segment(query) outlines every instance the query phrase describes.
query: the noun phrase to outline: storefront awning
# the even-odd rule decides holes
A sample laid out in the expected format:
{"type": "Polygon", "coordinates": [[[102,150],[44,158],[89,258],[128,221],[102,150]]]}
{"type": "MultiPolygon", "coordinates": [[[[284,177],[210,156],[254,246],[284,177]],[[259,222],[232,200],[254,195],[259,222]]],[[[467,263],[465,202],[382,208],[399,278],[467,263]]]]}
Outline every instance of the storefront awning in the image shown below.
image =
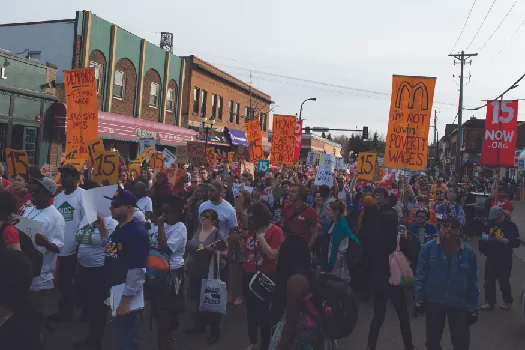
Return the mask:
{"type": "Polygon", "coordinates": [[[248,147],[247,139],[245,133],[242,131],[234,129],[226,128],[224,128],[224,133],[226,137],[232,145],[236,146],[237,145],[243,145],[246,147],[248,147]]]}
{"type": "MultiPolygon", "coordinates": [[[[197,133],[190,129],[179,127],[167,124],[163,124],[117,114],[99,111],[98,116],[98,133],[100,137],[104,138],[138,142],[142,138],[148,137],[155,138],[158,144],[171,145],[171,146],[184,145],[189,141],[193,141],[197,140],[197,133]]],[[[65,128],[65,113],[55,114],[54,128],[65,128]]]]}

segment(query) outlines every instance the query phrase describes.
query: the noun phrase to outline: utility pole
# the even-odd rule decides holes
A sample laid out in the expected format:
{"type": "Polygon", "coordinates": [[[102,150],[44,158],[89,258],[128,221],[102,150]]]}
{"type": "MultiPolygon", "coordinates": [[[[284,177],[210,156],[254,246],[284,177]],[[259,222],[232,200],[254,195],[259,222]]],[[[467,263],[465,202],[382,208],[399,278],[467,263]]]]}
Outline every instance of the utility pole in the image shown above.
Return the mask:
{"type": "Polygon", "coordinates": [[[464,64],[472,64],[472,59],[469,63],[465,61],[470,58],[478,55],[477,53],[469,54],[461,50],[461,53],[455,54],[450,54],[447,56],[455,58],[454,64],[456,64],[456,60],[459,60],[460,68],[460,91],[459,95],[458,116],[458,121],[456,151],[455,168],[456,176],[459,182],[461,179],[461,145],[461,135],[462,137],[461,129],[462,123],[463,101],[463,96],[464,74],[464,64]]]}
{"type": "Polygon", "coordinates": [[[437,146],[437,116],[437,110],[435,110],[434,117],[434,145],[437,146]]]}

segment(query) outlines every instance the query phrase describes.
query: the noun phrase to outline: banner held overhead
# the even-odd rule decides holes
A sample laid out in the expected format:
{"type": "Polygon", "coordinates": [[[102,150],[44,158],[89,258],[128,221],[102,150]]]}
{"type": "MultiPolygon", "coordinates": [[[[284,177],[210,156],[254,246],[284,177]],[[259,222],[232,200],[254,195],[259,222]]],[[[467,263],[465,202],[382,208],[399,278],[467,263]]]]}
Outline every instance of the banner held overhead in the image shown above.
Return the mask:
{"type": "Polygon", "coordinates": [[[274,115],[272,127],[273,133],[272,138],[271,159],[271,163],[275,165],[293,165],[296,140],[295,134],[296,122],[296,116],[274,115]]]}

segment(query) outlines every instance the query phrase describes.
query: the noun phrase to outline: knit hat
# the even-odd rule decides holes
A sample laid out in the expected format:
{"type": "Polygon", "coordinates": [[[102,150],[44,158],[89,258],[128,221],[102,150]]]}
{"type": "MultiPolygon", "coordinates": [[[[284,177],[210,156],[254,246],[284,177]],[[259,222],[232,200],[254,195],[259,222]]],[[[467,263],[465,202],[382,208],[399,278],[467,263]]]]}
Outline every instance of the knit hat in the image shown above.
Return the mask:
{"type": "Polygon", "coordinates": [[[367,196],[363,199],[363,203],[365,207],[369,207],[374,206],[377,204],[375,200],[372,196],[367,196]]]}

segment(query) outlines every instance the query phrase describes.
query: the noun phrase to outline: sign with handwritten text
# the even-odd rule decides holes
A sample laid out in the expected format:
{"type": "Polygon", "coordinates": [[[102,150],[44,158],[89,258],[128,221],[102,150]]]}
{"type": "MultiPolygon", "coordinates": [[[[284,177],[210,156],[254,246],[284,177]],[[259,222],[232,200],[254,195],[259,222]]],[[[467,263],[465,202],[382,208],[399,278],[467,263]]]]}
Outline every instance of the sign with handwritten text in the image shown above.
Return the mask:
{"type": "Polygon", "coordinates": [[[334,181],[334,172],[333,168],[326,167],[322,166],[318,166],[315,179],[314,184],[318,186],[324,186],[333,187],[334,181]]]}
{"type": "Polygon", "coordinates": [[[27,153],[23,150],[18,150],[6,148],[5,150],[7,166],[8,170],[11,180],[13,180],[18,174],[22,174],[29,175],[29,165],[27,153]]]}
{"type": "Polygon", "coordinates": [[[273,117],[272,132],[273,130],[272,138],[271,159],[271,163],[275,165],[293,165],[294,161],[294,156],[296,141],[295,131],[296,125],[296,116],[274,115],[273,117]]]}
{"type": "Polygon", "coordinates": [[[188,148],[186,145],[176,146],[176,158],[177,156],[176,162],[177,164],[181,164],[183,165],[188,163],[188,148]]]}
{"type": "Polygon", "coordinates": [[[206,156],[210,165],[212,169],[215,169],[217,165],[217,156],[213,147],[208,147],[206,150],[206,156]]]}
{"type": "Polygon", "coordinates": [[[400,169],[423,170],[427,164],[428,142],[428,137],[433,101],[436,78],[424,77],[400,76],[394,75],[392,81],[392,92],[385,152],[383,161],[386,167],[394,169],[400,169]]]}
{"type": "Polygon", "coordinates": [[[244,163],[245,161],[244,156],[235,152],[228,152],[228,162],[231,166],[234,162],[240,163],[244,163]]]}
{"type": "Polygon", "coordinates": [[[101,154],[95,159],[94,168],[94,172],[93,181],[94,181],[105,186],[108,185],[118,184],[118,177],[119,157],[119,152],[106,151],[101,154]]]}
{"type": "Polygon", "coordinates": [[[200,142],[196,141],[191,141],[187,143],[187,151],[188,157],[192,164],[192,165],[197,166],[206,165],[207,163],[206,152],[205,147],[205,143],[200,142]]]}
{"type": "Polygon", "coordinates": [[[98,137],[98,105],[95,72],[95,68],[78,68],[80,69],[64,70],[64,85],[67,105],[66,120],[66,152],[73,148],[79,148],[79,157],[84,158],[88,157],[86,146],[87,142],[98,137]]]}
{"type": "Polygon", "coordinates": [[[162,153],[163,153],[164,164],[164,168],[167,169],[169,168],[176,162],[177,158],[173,153],[166,148],[165,148],[162,153]]]}
{"type": "Polygon", "coordinates": [[[249,154],[251,162],[255,162],[260,159],[264,158],[262,143],[262,135],[261,131],[260,122],[258,119],[256,119],[245,122],[249,154]]]}
{"type": "Polygon", "coordinates": [[[357,176],[357,179],[362,179],[372,181],[374,176],[374,168],[376,164],[376,160],[377,156],[376,153],[370,152],[360,152],[358,155],[357,176]]]}
{"type": "Polygon", "coordinates": [[[153,152],[150,157],[150,164],[153,170],[154,169],[162,169],[164,166],[164,161],[163,152],[153,152]]]}

